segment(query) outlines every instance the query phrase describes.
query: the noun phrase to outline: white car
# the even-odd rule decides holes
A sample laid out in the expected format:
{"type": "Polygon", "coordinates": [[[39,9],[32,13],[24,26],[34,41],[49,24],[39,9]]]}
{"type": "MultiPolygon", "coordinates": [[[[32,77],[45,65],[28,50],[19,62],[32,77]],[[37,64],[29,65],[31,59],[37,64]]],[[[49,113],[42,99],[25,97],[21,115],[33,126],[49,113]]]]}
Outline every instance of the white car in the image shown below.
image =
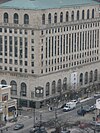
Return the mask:
{"type": "Polygon", "coordinates": [[[71,102],[73,102],[77,104],[78,103],[80,102],[77,100],[71,100],[71,102]]]}

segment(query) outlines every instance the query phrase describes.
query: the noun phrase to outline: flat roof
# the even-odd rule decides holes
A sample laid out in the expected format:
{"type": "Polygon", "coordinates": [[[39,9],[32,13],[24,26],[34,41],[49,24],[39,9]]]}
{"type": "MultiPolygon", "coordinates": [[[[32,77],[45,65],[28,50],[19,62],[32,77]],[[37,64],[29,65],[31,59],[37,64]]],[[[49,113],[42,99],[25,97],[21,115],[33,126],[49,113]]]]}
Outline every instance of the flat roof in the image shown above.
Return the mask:
{"type": "Polygon", "coordinates": [[[3,89],[11,88],[11,86],[9,85],[0,84],[0,88],[3,89]]]}
{"type": "Polygon", "coordinates": [[[89,5],[93,5],[98,4],[100,3],[95,0],[4,0],[4,4],[2,1],[0,4],[0,8],[9,8],[14,9],[12,8],[21,9],[31,9],[36,10],[43,9],[58,8],[67,7],[76,6],[89,5]]]}

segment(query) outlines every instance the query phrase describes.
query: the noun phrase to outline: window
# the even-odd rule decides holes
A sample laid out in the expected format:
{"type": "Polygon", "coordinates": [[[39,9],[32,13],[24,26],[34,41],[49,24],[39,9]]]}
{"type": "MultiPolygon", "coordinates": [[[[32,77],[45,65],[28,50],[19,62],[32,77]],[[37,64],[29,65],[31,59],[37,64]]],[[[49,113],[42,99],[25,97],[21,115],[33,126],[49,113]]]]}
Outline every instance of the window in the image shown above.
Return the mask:
{"type": "Polygon", "coordinates": [[[16,12],[14,15],[14,24],[18,24],[19,22],[18,14],[16,12]]]}
{"type": "Polygon", "coordinates": [[[80,85],[83,85],[83,73],[81,73],[80,76],[80,85]]]}
{"type": "Polygon", "coordinates": [[[25,61],[25,66],[27,66],[27,61],[25,61]]]}
{"type": "Polygon", "coordinates": [[[87,11],[87,19],[89,19],[89,8],[87,11]]]}
{"type": "Polygon", "coordinates": [[[88,72],[86,72],[85,75],[85,84],[89,83],[88,82],[88,72]]]}
{"type": "Polygon", "coordinates": [[[24,24],[29,24],[29,17],[26,13],[24,16],[24,24]]]}
{"type": "Polygon", "coordinates": [[[66,23],[69,19],[69,14],[67,10],[66,15],[66,23]]]}
{"type": "Polygon", "coordinates": [[[71,16],[71,20],[74,21],[74,11],[72,11],[71,16]]]}
{"type": "Polygon", "coordinates": [[[54,16],[54,23],[57,23],[57,13],[55,13],[54,16]]]}
{"type": "Polygon", "coordinates": [[[4,93],[6,94],[2,94],[2,101],[7,101],[8,99],[8,93],[4,93]]]}
{"type": "Polygon", "coordinates": [[[52,83],[52,94],[55,94],[56,92],[56,82],[54,80],[52,83]]]}
{"type": "Polygon", "coordinates": [[[63,20],[63,12],[61,12],[60,15],[60,21],[62,24],[63,20]]]}
{"type": "Polygon", "coordinates": [[[93,80],[93,71],[90,71],[89,80],[89,82],[92,82],[93,80]]]}
{"type": "Polygon", "coordinates": [[[67,79],[66,76],[63,80],[63,91],[67,90],[67,79]]]}
{"type": "Polygon", "coordinates": [[[31,66],[34,67],[34,62],[31,62],[31,66]]]}
{"type": "Polygon", "coordinates": [[[61,79],[59,79],[57,85],[57,92],[61,92],[61,79]]]}
{"type": "Polygon", "coordinates": [[[84,19],[84,9],[82,12],[82,19],[84,19]]]}
{"type": "Polygon", "coordinates": [[[97,81],[98,77],[98,72],[97,68],[94,72],[94,81],[97,81]]]}
{"type": "Polygon", "coordinates": [[[77,20],[79,20],[79,9],[77,12],[77,20]]]}
{"type": "Polygon", "coordinates": [[[8,23],[8,13],[4,13],[4,23],[8,23]]]}
{"type": "Polygon", "coordinates": [[[49,96],[50,90],[50,84],[51,83],[47,82],[46,87],[46,96],[49,96]]]}
{"type": "Polygon", "coordinates": [[[49,13],[48,18],[48,23],[51,24],[51,13],[49,13]]]}
{"type": "Polygon", "coordinates": [[[27,87],[25,83],[21,83],[21,84],[20,96],[27,96],[27,87]]]}
{"type": "Polygon", "coordinates": [[[45,22],[45,14],[43,14],[42,17],[42,23],[44,26],[45,22]]]}
{"type": "Polygon", "coordinates": [[[92,18],[94,18],[94,9],[92,9],[92,18]]]}
{"type": "Polygon", "coordinates": [[[3,81],[2,79],[1,84],[7,85],[7,83],[4,79],[3,81]]]}
{"type": "Polygon", "coordinates": [[[13,79],[10,84],[11,86],[11,95],[17,95],[17,84],[13,79]]]}

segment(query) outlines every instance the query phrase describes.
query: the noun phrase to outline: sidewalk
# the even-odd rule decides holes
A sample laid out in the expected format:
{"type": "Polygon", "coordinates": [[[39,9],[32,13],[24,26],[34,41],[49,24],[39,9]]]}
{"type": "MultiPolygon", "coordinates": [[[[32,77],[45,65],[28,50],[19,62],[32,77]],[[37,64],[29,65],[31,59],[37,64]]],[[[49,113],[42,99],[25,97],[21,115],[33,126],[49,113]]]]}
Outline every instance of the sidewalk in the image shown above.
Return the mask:
{"type": "Polygon", "coordinates": [[[30,117],[26,116],[19,115],[18,117],[16,122],[14,122],[10,122],[8,121],[5,126],[0,127],[0,131],[3,130],[7,131],[9,127],[10,128],[12,125],[16,124],[17,121],[18,122],[20,122],[25,120],[29,118],[30,117]]]}

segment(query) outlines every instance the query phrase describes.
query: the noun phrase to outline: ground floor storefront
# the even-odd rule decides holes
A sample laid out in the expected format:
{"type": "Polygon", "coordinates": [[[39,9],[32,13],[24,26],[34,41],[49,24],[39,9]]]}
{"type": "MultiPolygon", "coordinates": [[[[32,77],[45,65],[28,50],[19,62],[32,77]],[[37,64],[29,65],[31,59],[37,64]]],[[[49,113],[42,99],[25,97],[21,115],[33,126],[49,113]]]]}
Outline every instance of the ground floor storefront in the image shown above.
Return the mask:
{"type": "Polygon", "coordinates": [[[59,93],[58,95],[53,95],[50,97],[44,99],[44,98],[39,99],[39,98],[34,100],[34,99],[32,100],[24,99],[20,97],[18,100],[17,98],[18,102],[18,106],[21,107],[25,107],[38,108],[36,109],[44,107],[51,105],[55,104],[54,105],[54,107],[56,103],[56,106],[60,106],[58,105],[62,103],[62,104],[73,99],[79,100],[77,99],[81,98],[81,99],[89,97],[94,93],[98,92],[100,87],[100,86],[99,82],[98,84],[94,84],[90,86],[82,87],[80,89],[76,90],[69,90],[63,93],[59,93]]]}

